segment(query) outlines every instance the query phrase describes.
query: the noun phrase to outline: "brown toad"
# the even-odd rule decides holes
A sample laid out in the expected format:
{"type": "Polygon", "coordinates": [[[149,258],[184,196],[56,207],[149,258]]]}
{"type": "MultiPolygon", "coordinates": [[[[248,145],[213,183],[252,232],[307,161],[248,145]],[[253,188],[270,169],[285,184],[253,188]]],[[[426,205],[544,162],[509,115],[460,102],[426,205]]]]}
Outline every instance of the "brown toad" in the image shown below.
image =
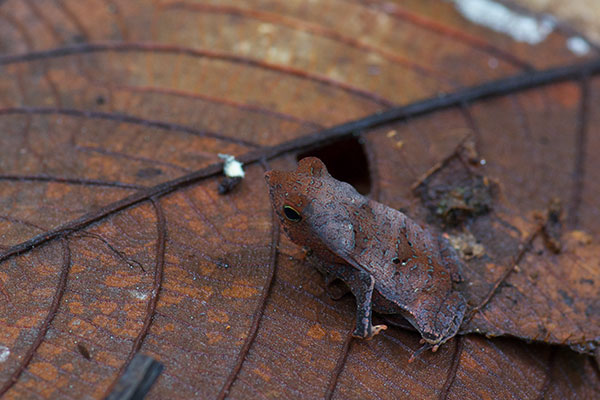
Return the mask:
{"type": "Polygon", "coordinates": [[[427,348],[436,349],[457,333],[465,314],[466,302],[453,283],[460,280],[459,268],[462,264],[455,252],[443,237],[431,234],[401,212],[362,196],[350,185],[332,178],[319,158],[309,157],[301,160],[296,171],[290,172],[272,170],[264,174],[270,189],[271,202],[285,232],[293,242],[311,251],[310,260],[324,275],[328,284],[338,279],[344,282],[356,297],[357,305],[356,325],[353,335],[360,338],[370,338],[385,329],[386,325],[372,325],[372,310],[385,314],[400,314],[420,333],[427,348]]]}

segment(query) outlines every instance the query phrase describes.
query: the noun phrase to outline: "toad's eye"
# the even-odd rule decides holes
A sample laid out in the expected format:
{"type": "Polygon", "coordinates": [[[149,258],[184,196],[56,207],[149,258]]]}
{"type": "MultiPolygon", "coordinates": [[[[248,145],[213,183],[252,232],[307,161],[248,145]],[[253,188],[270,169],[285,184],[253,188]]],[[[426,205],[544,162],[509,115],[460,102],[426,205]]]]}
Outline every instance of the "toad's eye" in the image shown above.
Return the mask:
{"type": "Polygon", "coordinates": [[[283,208],[283,210],[284,214],[287,219],[293,222],[297,222],[301,221],[302,218],[298,211],[293,208],[293,207],[286,205],[283,208]]]}

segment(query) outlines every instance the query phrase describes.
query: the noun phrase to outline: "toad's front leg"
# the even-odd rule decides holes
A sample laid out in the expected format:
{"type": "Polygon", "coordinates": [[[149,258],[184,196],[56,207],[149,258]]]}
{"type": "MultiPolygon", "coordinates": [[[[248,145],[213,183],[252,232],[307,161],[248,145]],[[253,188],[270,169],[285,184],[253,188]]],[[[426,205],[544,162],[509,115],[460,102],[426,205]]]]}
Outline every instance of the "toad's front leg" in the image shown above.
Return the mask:
{"type": "Polygon", "coordinates": [[[373,276],[364,271],[355,268],[349,265],[339,264],[334,264],[329,271],[330,274],[335,274],[337,278],[345,282],[352,292],[356,299],[357,304],[356,323],[356,327],[352,336],[365,339],[370,339],[379,333],[383,330],[387,329],[387,325],[372,325],[372,298],[375,281],[373,276]]]}

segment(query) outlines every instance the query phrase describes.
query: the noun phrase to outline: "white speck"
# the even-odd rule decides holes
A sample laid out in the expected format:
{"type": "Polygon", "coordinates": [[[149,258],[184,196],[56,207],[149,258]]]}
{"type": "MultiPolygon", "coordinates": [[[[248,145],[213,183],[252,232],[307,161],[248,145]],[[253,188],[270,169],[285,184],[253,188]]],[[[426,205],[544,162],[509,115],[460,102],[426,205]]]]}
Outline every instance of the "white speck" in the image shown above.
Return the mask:
{"type": "Polygon", "coordinates": [[[245,174],[243,170],[242,163],[236,160],[234,156],[226,154],[217,154],[221,159],[225,160],[223,169],[226,176],[231,178],[236,177],[244,178],[245,174]]]}
{"type": "Polygon", "coordinates": [[[481,159],[480,162],[481,165],[486,165],[487,161],[485,159],[481,159]]]}
{"type": "Polygon", "coordinates": [[[503,33],[510,36],[515,40],[519,42],[525,42],[531,45],[537,44],[543,41],[553,30],[555,26],[554,20],[550,17],[546,17],[540,20],[526,15],[523,15],[511,10],[503,5],[491,0],[454,0],[456,6],[460,13],[467,19],[477,24],[485,26],[497,32],[503,33]]]}
{"type": "Polygon", "coordinates": [[[10,350],[8,347],[4,346],[0,346],[0,362],[5,362],[8,358],[10,354],[10,350]]]}
{"type": "Polygon", "coordinates": [[[147,293],[145,293],[138,291],[132,290],[128,293],[130,293],[130,295],[137,299],[141,300],[145,300],[147,297],[148,296],[147,293]]]}
{"type": "Polygon", "coordinates": [[[576,55],[579,56],[583,56],[589,53],[590,49],[589,43],[584,39],[580,37],[572,37],[567,40],[566,44],[568,49],[576,55]]]}

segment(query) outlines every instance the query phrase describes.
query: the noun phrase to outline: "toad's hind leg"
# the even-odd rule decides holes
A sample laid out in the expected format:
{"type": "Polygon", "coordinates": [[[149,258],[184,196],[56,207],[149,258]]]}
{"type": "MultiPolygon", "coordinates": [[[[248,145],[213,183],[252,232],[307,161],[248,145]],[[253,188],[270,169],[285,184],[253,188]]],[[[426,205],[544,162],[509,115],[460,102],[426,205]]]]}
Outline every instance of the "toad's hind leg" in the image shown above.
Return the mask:
{"type": "Polygon", "coordinates": [[[365,271],[359,270],[349,265],[337,264],[330,269],[330,273],[334,273],[336,277],[346,283],[352,292],[356,299],[357,304],[356,317],[356,326],[352,336],[365,339],[369,339],[383,330],[387,329],[387,325],[372,325],[372,299],[375,281],[373,277],[365,271]]]}

